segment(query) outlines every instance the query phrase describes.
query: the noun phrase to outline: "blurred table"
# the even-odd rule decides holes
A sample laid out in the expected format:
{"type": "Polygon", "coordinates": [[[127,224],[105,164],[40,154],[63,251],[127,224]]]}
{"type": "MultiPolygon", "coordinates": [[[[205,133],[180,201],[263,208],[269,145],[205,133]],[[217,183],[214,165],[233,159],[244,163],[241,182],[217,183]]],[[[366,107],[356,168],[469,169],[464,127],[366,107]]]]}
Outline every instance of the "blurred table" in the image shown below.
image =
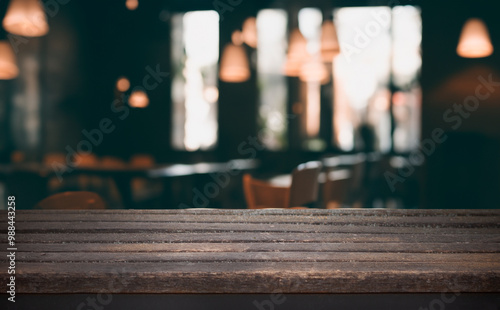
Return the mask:
{"type": "MultiPolygon", "coordinates": [[[[351,172],[347,169],[337,169],[331,171],[325,172],[321,172],[318,177],[318,181],[320,184],[324,183],[328,180],[329,181],[337,181],[351,178],[351,172]]],[[[292,180],[292,174],[281,174],[283,175],[278,175],[266,180],[270,183],[275,186],[290,187],[292,180]]]]}
{"type": "MultiPolygon", "coordinates": [[[[240,172],[254,169],[258,167],[258,161],[254,159],[236,159],[226,162],[205,162],[190,164],[160,164],[149,167],[134,167],[129,165],[119,166],[96,165],[90,166],[77,166],[62,174],[62,178],[71,175],[86,175],[113,178],[120,192],[123,202],[125,208],[131,208],[133,204],[130,185],[132,178],[163,179],[163,180],[178,177],[194,175],[202,175],[216,173],[240,173],[240,172]]],[[[58,177],[58,173],[54,167],[50,165],[39,163],[20,163],[18,164],[4,164],[0,165],[0,179],[8,183],[9,178],[16,177],[35,177],[41,180],[46,186],[48,179],[58,177]]]]}

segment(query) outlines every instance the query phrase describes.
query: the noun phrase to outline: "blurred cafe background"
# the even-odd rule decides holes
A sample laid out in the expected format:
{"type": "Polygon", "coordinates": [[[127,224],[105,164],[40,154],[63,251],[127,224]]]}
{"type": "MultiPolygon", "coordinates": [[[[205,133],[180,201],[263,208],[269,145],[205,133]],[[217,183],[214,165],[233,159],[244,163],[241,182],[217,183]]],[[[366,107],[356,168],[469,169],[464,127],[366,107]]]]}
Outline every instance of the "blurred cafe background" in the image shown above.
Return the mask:
{"type": "Polygon", "coordinates": [[[253,208],[378,208],[479,209],[500,207],[500,23],[497,2],[482,0],[433,1],[403,0],[214,0],[124,0],[102,1],[61,0],[0,0],[0,209],[6,209],[7,196],[15,195],[18,209],[44,208],[43,199],[65,192],[91,192],[102,200],[102,209],[253,208]]]}

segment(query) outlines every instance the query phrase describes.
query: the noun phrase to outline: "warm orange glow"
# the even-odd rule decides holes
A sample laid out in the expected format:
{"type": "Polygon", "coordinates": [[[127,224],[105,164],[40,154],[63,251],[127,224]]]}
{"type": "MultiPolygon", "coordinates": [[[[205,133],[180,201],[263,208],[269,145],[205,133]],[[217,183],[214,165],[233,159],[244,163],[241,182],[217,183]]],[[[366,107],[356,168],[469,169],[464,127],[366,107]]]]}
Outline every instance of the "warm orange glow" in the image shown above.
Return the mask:
{"type": "Polygon", "coordinates": [[[12,79],[18,76],[19,70],[16,63],[14,52],[9,42],[5,41],[0,41],[0,79],[3,80],[12,79]]]}
{"type": "Polygon", "coordinates": [[[301,71],[302,66],[308,57],[307,46],[307,42],[302,34],[298,28],[292,31],[290,37],[289,46],[286,64],[285,65],[285,75],[290,76],[299,76],[301,71]]]}
{"type": "Polygon", "coordinates": [[[17,66],[15,56],[12,48],[10,44],[6,41],[0,41],[0,79],[5,80],[14,78],[18,76],[19,70],[17,66]]]}
{"type": "Polygon", "coordinates": [[[129,98],[129,104],[131,107],[138,108],[144,108],[148,106],[149,104],[149,99],[146,93],[142,91],[138,90],[139,91],[133,91],[129,98]]]}
{"type": "Polygon", "coordinates": [[[248,17],[243,24],[242,29],[242,33],[244,42],[249,46],[253,48],[257,48],[257,27],[256,18],[254,17],[248,17]]]}
{"type": "Polygon", "coordinates": [[[128,79],[124,77],[120,77],[122,78],[119,78],[116,84],[116,88],[121,92],[126,92],[130,87],[130,83],[128,79]]]}
{"type": "Polygon", "coordinates": [[[89,153],[85,153],[81,152],[74,155],[74,162],[75,162],[77,166],[84,167],[94,167],[98,164],[98,160],[95,154],[89,153]]]}
{"type": "Polygon", "coordinates": [[[139,4],[138,0],[127,0],[125,6],[126,4],[127,9],[131,10],[135,10],[137,9],[139,4]]]}
{"type": "Polygon", "coordinates": [[[20,151],[13,151],[11,154],[11,162],[14,163],[20,163],[25,161],[26,157],[24,152],[20,151]]]}
{"type": "Polygon", "coordinates": [[[493,47],[491,43],[487,27],[482,20],[476,18],[472,18],[467,20],[462,30],[458,46],[457,47],[457,54],[462,57],[469,58],[476,58],[487,57],[493,53],[493,47]]]}
{"type": "Polygon", "coordinates": [[[143,154],[136,154],[131,157],[130,161],[130,165],[134,167],[140,167],[145,168],[152,167],[155,165],[155,161],[153,157],[151,155],[143,154]]]}
{"type": "Polygon", "coordinates": [[[406,101],[405,95],[403,92],[399,91],[397,92],[395,92],[392,97],[392,101],[395,107],[396,106],[404,106],[406,101]]]}
{"type": "Polygon", "coordinates": [[[306,114],[306,132],[308,137],[312,138],[318,136],[320,129],[320,107],[321,103],[320,92],[320,84],[317,82],[307,83],[307,91],[306,114]]]}
{"type": "Polygon", "coordinates": [[[38,37],[47,34],[49,29],[47,22],[46,15],[39,0],[11,0],[10,4],[7,10],[3,23],[3,27],[10,33],[22,36],[31,37],[38,37]]]}
{"type": "Polygon", "coordinates": [[[330,75],[325,65],[318,60],[311,60],[304,64],[301,68],[299,79],[304,82],[319,82],[322,84],[327,84],[330,80],[330,75]]]}
{"type": "Polygon", "coordinates": [[[334,57],[340,53],[340,49],[336,31],[334,23],[331,21],[325,21],[322,26],[321,35],[321,57],[324,62],[332,62],[334,57]]]}
{"type": "Polygon", "coordinates": [[[246,53],[243,47],[232,44],[227,44],[222,54],[219,76],[222,81],[229,82],[244,82],[250,78],[250,72],[249,65],[246,53]]]}
{"type": "Polygon", "coordinates": [[[243,44],[243,35],[241,31],[240,31],[237,30],[232,33],[231,39],[233,43],[234,44],[238,46],[243,44]]]}

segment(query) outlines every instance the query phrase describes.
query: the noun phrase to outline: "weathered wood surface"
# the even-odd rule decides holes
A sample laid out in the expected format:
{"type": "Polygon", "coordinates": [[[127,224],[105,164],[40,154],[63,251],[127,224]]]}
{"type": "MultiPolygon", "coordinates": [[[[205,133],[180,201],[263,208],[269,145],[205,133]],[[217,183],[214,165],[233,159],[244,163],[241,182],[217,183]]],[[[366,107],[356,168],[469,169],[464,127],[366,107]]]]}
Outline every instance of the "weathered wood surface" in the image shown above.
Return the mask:
{"type": "MultiPolygon", "coordinates": [[[[500,210],[363,210],[341,209],[337,210],[170,210],[160,211],[138,210],[52,211],[18,211],[16,215],[17,266],[16,271],[17,293],[23,293],[211,293],[433,293],[448,292],[483,293],[500,292],[500,210]]],[[[2,238],[0,265],[2,284],[7,280],[6,238],[2,238]]],[[[6,212],[1,212],[0,230],[6,237],[7,225],[6,212]]]]}

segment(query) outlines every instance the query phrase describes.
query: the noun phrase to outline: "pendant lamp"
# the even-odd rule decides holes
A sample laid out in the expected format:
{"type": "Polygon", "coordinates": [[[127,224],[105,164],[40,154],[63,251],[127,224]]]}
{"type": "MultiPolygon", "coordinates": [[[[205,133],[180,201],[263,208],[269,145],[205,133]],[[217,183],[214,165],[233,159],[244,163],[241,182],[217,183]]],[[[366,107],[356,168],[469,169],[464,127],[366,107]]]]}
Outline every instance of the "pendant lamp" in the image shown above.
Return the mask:
{"type": "Polygon", "coordinates": [[[321,31],[321,57],[323,62],[331,63],[334,57],[340,53],[340,49],[336,29],[334,24],[332,20],[328,20],[323,23],[321,31]]]}
{"type": "Polygon", "coordinates": [[[233,33],[233,42],[226,45],[224,48],[222,55],[221,60],[219,75],[220,79],[225,82],[237,83],[247,81],[250,77],[250,72],[248,59],[245,50],[241,44],[241,42],[234,42],[235,41],[240,41],[234,39],[240,36],[233,33]]]}
{"type": "Polygon", "coordinates": [[[126,77],[122,77],[118,79],[116,83],[116,88],[121,92],[126,92],[130,87],[130,82],[126,77]]]}
{"type": "Polygon", "coordinates": [[[28,37],[37,37],[42,36],[48,33],[49,27],[47,23],[47,19],[41,3],[39,0],[11,0],[5,16],[3,20],[3,25],[4,29],[13,34],[28,37]]]}
{"type": "Polygon", "coordinates": [[[457,54],[462,57],[469,58],[480,58],[490,56],[493,52],[493,47],[489,35],[487,27],[481,19],[473,18],[467,20],[462,29],[462,30],[457,48],[457,54]]]}
{"type": "Polygon", "coordinates": [[[131,107],[138,108],[144,108],[148,106],[149,104],[149,99],[147,95],[144,91],[138,90],[132,92],[129,98],[129,104],[131,107]]]}
{"type": "Polygon", "coordinates": [[[257,27],[256,18],[254,17],[248,17],[244,22],[242,28],[242,34],[244,42],[249,46],[253,48],[257,48],[257,27]]]}
{"type": "Polygon", "coordinates": [[[306,40],[298,28],[295,28],[292,32],[290,36],[288,52],[286,61],[285,66],[285,75],[295,77],[299,76],[303,65],[309,57],[307,50],[307,42],[306,40]]]}
{"type": "Polygon", "coordinates": [[[304,82],[318,82],[322,84],[326,84],[330,81],[330,77],[329,72],[325,65],[319,60],[310,60],[303,64],[300,71],[299,79],[304,82]]]}
{"type": "Polygon", "coordinates": [[[4,40],[0,41],[0,79],[5,80],[12,79],[18,76],[19,70],[17,66],[14,52],[9,42],[4,40]]]}
{"type": "Polygon", "coordinates": [[[125,4],[127,8],[127,9],[132,10],[136,10],[138,8],[139,4],[138,0],[126,0],[126,4],[125,4]]]}

